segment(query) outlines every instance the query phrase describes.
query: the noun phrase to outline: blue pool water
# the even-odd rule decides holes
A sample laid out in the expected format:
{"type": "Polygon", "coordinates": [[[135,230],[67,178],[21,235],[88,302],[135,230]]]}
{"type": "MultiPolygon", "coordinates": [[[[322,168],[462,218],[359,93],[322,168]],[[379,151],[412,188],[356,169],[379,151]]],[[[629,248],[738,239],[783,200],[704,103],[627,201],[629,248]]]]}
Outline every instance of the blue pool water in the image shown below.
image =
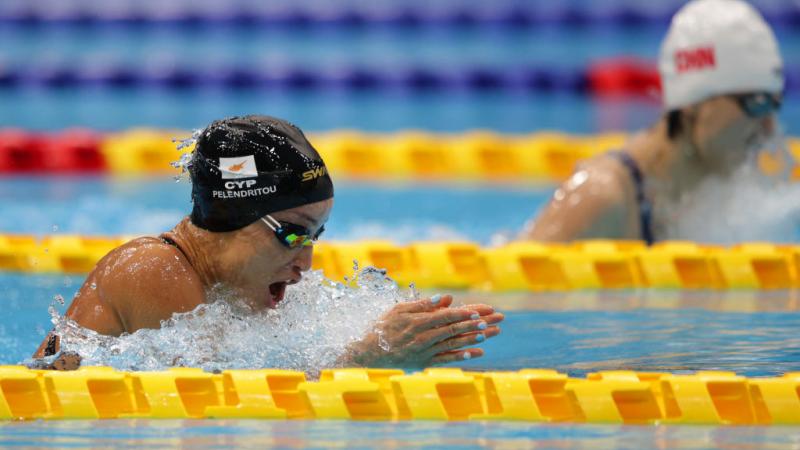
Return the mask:
{"type": "MultiPolygon", "coordinates": [[[[0,29],[3,62],[12,66],[66,61],[140,64],[143,60],[155,65],[173,64],[182,67],[217,66],[236,63],[258,64],[267,63],[311,68],[324,66],[405,67],[451,68],[483,66],[505,68],[516,68],[529,66],[578,67],[598,59],[628,55],[654,61],[667,28],[666,24],[656,26],[624,28],[538,26],[525,29],[505,28],[445,28],[369,29],[280,27],[225,27],[216,29],[116,27],[87,27],[19,28],[6,26],[0,29]],[[40,59],[31,62],[31,54],[41,55],[40,59]]],[[[786,26],[775,29],[784,56],[789,64],[798,63],[796,56],[800,50],[800,37],[794,28],[786,26]]]]}
{"type": "Polygon", "coordinates": [[[614,448],[624,449],[667,448],[701,449],[714,448],[742,450],[796,448],[798,444],[797,429],[793,427],[747,427],[663,426],[655,427],[580,425],[555,425],[506,422],[451,422],[380,423],[323,421],[186,420],[181,421],[114,420],[110,421],[76,421],[13,423],[0,424],[0,446],[32,446],[48,448],[225,448],[305,448],[320,449],[343,448],[351,449],[372,448],[445,448],[472,449],[495,448],[506,449],[537,448],[579,449],[614,448]]]}
{"type": "MultiPolygon", "coordinates": [[[[642,292],[498,295],[458,293],[459,302],[488,302],[510,313],[501,336],[487,343],[487,357],[466,364],[471,367],[510,370],[528,367],[553,367],[576,375],[603,369],[626,368],[641,370],[687,371],[705,369],[731,370],[748,375],[773,375],[800,369],[800,341],[793,333],[800,325],[796,292],[753,293],[743,292],[722,294],[646,291],[642,292]]],[[[338,186],[335,207],[324,239],[343,240],[378,238],[402,243],[427,239],[466,239],[486,244],[511,235],[548,199],[553,187],[491,186],[391,185],[343,183],[338,186]]],[[[58,233],[95,234],[155,234],[173,227],[189,210],[189,184],[166,178],[130,179],[50,177],[32,178],[20,177],[0,180],[0,230],[6,232],[44,234],[58,233]]],[[[0,343],[6,351],[0,359],[0,363],[17,363],[31,354],[50,327],[47,308],[57,294],[69,300],[82,282],[81,276],[0,274],[0,288],[7,311],[0,320],[0,343]]]]}
{"type": "MultiPolygon", "coordinates": [[[[664,26],[621,28],[572,27],[411,29],[356,29],[226,28],[52,27],[44,26],[0,26],[0,67],[24,67],[132,65],[155,69],[172,66],[184,69],[241,65],[331,69],[356,66],[400,70],[410,67],[444,70],[481,67],[512,71],[522,67],[577,70],[601,59],[626,55],[655,61],[664,26]]],[[[625,369],[681,372],[710,369],[729,370],[750,376],[765,376],[800,370],[800,299],[797,293],[633,291],[495,295],[456,292],[458,302],[489,302],[508,314],[502,334],[486,343],[487,356],[458,366],[474,369],[512,370],[524,367],[549,367],[578,376],[596,370],[625,369]]],[[[306,130],[320,131],[343,128],[383,132],[410,128],[452,132],[481,128],[514,133],[550,129],[574,133],[640,129],[655,121],[661,110],[653,99],[600,99],[569,93],[461,92],[310,91],[47,88],[0,88],[0,126],[50,131],[77,126],[109,131],[138,126],[198,128],[222,116],[262,112],[289,119],[306,130]]],[[[231,447],[332,448],[599,448],[783,448],[800,446],[796,427],[646,427],[584,426],[502,423],[384,423],[245,421],[113,421],[0,423],[0,446],[95,448],[231,447]]],[[[372,185],[337,183],[337,200],[325,239],[385,238],[401,243],[422,239],[467,239],[486,244],[511,236],[548,199],[553,187],[512,186],[372,185]]],[[[189,211],[189,185],[163,178],[117,179],[98,177],[4,177],[0,179],[0,233],[156,234],[169,228],[189,211]]],[[[50,327],[47,309],[57,294],[69,299],[84,280],[79,276],[0,273],[0,364],[14,364],[30,356],[50,327]]],[[[799,67],[800,35],[794,27],[776,29],[788,67],[799,67]]],[[[787,98],[780,118],[788,135],[800,135],[800,99],[796,89],[787,98]]],[[[774,239],[799,240],[800,228],[774,239]]],[[[595,8],[610,2],[593,0],[595,8]]]]}
{"type": "MultiPolygon", "coordinates": [[[[514,370],[539,367],[556,369],[577,376],[600,370],[624,369],[650,371],[689,372],[699,370],[727,370],[750,376],[775,376],[791,371],[800,371],[800,341],[795,332],[800,326],[800,311],[797,292],[749,293],[706,293],[647,292],[528,294],[509,295],[456,293],[457,301],[467,303],[486,302],[507,313],[502,334],[485,345],[487,357],[463,363],[458,366],[486,370],[514,370]]],[[[57,294],[70,299],[83,281],[80,276],[0,274],[0,289],[3,293],[5,312],[0,321],[0,345],[5,350],[0,359],[0,364],[15,364],[30,356],[51,327],[47,309],[57,294]]]]}
{"type": "MultiPolygon", "coordinates": [[[[522,68],[575,71],[602,59],[626,55],[654,61],[666,28],[658,26],[626,29],[535,27],[528,29],[407,29],[325,30],[258,27],[197,30],[190,28],[74,28],[0,27],[0,67],[67,65],[81,67],[104,67],[111,65],[160,68],[226,67],[232,65],[254,68],[296,67],[313,73],[316,68],[362,67],[400,70],[410,67],[439,71],[457,71],[462,68],[486,67],[511,73],[522,68]]],[[[90,89],[46,89],[34,88],[0,89],[0,110],[0,125],[49,130],[80,126],[113,131],[137,125],[194,129],[222,116],[262,112],[289,119],[305,130],[325,130],[344,127],[375,131],[417,128],[440,131],[458,131],[481,127],[503,132],[524,132],[545,129],[582,133],[612,130],[635,130],[654,122],[660,110],[658,101],[642,99],[593,100],[584,95],[561,93],[522,94],[507,91],[472,93],[455,91],[418,93],[301,91],[249,90],[90,89]]],[[[800,34],[788,26],[776,29],[788,69],[800,66],[800,34]]],[[[797,95],[789,95],[781,116],[786,132],[800,136],[800,102],[797,95]]]]}
{"type": "MultiPolygon", "coordinates": [[[[430,238],[466,239],[488,243],[493,234],[504,231],[512,232],[520,229],[524,223],[551,195],[552,188],[468,186],[454,187],[431,185],[397,185],[389,186],[337,183],[334,213],[326,229],[325,238],[337,240],[384,238],[400,242],[430,238]]],[[[132,179],[96,177],[18,177],[0,179],[0,230],[7,233],[154,234],[170,228],[191,211],[190,195],[191,187],[187,179],[177,183],[171,178],[132,179]]]]}

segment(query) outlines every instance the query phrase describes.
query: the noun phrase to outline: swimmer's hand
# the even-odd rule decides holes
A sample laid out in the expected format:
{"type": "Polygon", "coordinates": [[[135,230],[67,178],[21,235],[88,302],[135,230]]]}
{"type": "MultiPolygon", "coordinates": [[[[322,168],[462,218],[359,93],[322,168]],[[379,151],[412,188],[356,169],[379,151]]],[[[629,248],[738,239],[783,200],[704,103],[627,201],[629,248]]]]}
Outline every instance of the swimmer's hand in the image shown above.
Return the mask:
{"type": "Polygon", "coordinates": [[[79,354],[72,352],[62,352],[57,355],[45,358],[37,359],[27,366],[31,369],[68,371],[77,370],[80,366],[82,359],[79,354]]]}
{"type": "Polygon", "coordinates": [[[482,342],[499,334],[501,329],[496,325],[504,319],[504,315],[495,311],[491,306],[480,304],[450,308],[454,298],[448,294],[397,305],[379,320],[374,330],[350,348],[348,354],[338,362],[343,365],[355,365],[366,367],[418,368],[475,358],[483,356],[484,352],[481,348],[465,348],[482,342]]]}

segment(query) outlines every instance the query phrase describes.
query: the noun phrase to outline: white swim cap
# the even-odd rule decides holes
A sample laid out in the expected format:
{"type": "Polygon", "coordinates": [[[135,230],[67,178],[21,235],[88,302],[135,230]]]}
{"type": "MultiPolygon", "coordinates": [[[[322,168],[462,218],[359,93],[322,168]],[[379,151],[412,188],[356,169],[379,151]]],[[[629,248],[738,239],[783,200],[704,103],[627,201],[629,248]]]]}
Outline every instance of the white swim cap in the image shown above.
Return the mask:
{"type": "Polygon", "coordinates": [[[669,31],[661,46],[659,69],[662,82],[664,107],[669,111],[697,103],[716,95],[763,91],[775,93],[781,93],[784,86],[783,63],[773,31],[757,10],[743,0],[691,0],[673,18],[669,31]]]}

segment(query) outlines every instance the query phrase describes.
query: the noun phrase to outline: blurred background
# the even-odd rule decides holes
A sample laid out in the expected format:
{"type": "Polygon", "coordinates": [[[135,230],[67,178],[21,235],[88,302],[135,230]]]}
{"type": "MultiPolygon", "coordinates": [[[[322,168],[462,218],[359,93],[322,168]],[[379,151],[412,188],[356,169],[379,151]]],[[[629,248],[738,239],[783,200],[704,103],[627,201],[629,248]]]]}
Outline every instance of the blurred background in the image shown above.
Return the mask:
{"type": "MultiPolygon", "coordinates": [[[[485,2],[470,0],[404,1],[238,0],[212,1],[96,0],[3,0],[0,4],[0,126],[42,130],[82,127],[108,131],[138,126],[195,129],[223,116],[258,112],[286,118],[308,131],[348,128],[371,131],[388,131],[412,128],[437,131],[460,131],[478,128],[507,132],[525,132],[548,129],[576,133],[634,130],[652,123],[660,111],[655,61],[671,16],[684,2],[672,0],[574,0],[555,2],[535,0],[501,0],[485,2]]],[[[754,2],[775,28],[787,65],[789,84],[783,123],[788,134],[800,134],[800,103],[795,93],[800,87],[800,3],[796,0],[760,0],[754,2]]]]}
{"type": "MultiPolygon", "coordinates": [[[[441,177],[444,183],[388,185],[374,166],[395,149],[380,141],[361,159],[373,175],[368,183],[337,174],[337,207],[326,237],[338,239],[384,238],[403,243],[416,239],[469,239],[487,245],[500,233],[510,237],[547,201],[558,178],[568,175],[576,160],[598,150],[596,133],[631,132],[654,123],[661,111],[656,63],[660,42],[682,1],[576,0],[553,2],[534,0],[341,1],[301,0],[179,0],[3,0],[0,4],[0,174],[0,233],[155,234],[173,226],[190,208],[188,182],[173,184],[168,162],[179,159],[170,138],[184,138],[220,117],[258,113],[286,118],[312,134],[350,130],[375,133],[410,131],[464,133],[487,129],[501,163],[506,142],[498,140],[511,134],[533,136],[530,152],[551,152],[547,178],[521,177],[540,186],[490,185],[441,177]],[[130,135],[127,131],[144,127],[155,131],[130,135]],[[588,136],[580,144],[569,139],[575,134],[588,136]],[[560,137],[548,138],[543,132],[558,132],[560,137]]],[[[757,0],[755,4],[775,28],[786,61],[787,93],[780,119],[786,134],[800,136],[800,0],[757,0]]],[[[437,142],[427,144],[420,168],[435,166],[437,142]]],[[[330,141],[311,139],[329,160],[330,141]]],[[[391,138],[400,146],[414,146],[416,141],[402,137],[391,138]]],[[[624,145],[624,137],[602,146],[624,145]]]]}

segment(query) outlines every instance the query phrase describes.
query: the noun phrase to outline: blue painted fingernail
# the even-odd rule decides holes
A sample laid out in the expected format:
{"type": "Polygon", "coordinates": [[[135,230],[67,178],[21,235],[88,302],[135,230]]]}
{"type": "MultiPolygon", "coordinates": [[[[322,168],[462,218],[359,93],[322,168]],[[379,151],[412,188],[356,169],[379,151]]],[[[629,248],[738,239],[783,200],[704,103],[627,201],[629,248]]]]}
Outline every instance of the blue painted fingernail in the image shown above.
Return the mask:
{"type": "Polygon", "coordinates": [[[480,315],[477,313],[473,313],[470,317],[471,320],[476,320],[480,318],[480,315]]]}
{"type": "Polygon", "coordinates": [[[475,340],[476,338],[476,342],[483,342],[485,339],[485,335],[483,334],[477,334],[475,340]]]}
{"type": "Polygon", "coordinates": [[[437,304],[440,302],[442,296],[439,294],[435,294],[437,295],[432,296],[430,300],[432,304],[436,305],[437,304]]]}
{"type": "Polygon", "coordinates": [[[480,330],[485,330],[487,327],[487,323],[485,322],[480,322],[477,327],[480,330]]]}
{"type": "Polygon", "coordinates": [[[468,360],[471,359],[471,354],[468,352],[464,352],[463,354],[463,358],[464,360],[468,360]]]}

